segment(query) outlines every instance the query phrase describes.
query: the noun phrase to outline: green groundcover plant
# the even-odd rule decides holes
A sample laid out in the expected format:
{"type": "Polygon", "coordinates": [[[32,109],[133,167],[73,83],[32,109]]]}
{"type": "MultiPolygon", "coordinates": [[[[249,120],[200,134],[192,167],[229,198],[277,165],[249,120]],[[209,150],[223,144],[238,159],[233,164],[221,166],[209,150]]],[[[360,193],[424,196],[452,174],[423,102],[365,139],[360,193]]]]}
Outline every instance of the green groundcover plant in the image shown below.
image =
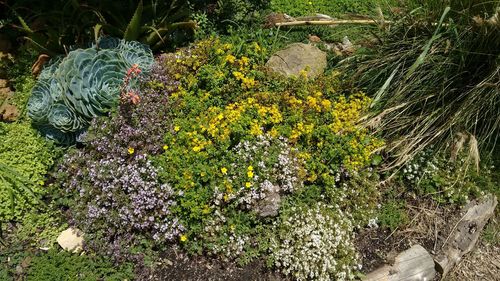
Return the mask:
{"type": "Polygon", "coordinates": [[[58,252],[55,248],[45,253],[39,253],[32,257],[29,264],[26,275],[27,280],[52,280],[56,281],[73,280],[86,280],[90,281],[97,280],[114,280],[118,281],[125,280],[132,280],[133,276],[133,269],[131,264],[124,264],[118,267],[114,266],[111,262],[102,257],[86,255],[77,255],[64,251],[58,252]]]}
{"type": "Polygon", "coordinates": [[[44,186],[45,176],[54,162],[56,155],[51,144],[46,142],[30,125],[27,121],[13,124],[0,123],[0,162],[8,167],[10,171],[4,171],[11,176],[10,168],[22,177],[17,179],[21,181],[7,181],[7,175],[3,176],[0,182],[0,217],[3,221],[22,217],[23,212],[31,207],[41,195],[46,194],[46,190],[44,186]],[[19,184],[23,185],[33,193],[20,189],[19,184]],[[17,190],[21,193],[11,194],[10,190],[17,190]]]}
{"type": "MultiPolygon", "coordinates": [[[[86,148],[69,153],[56,176],[68,200],[73,223],[85,232],[90,241],[87,246],[119,258],[137,256],[137,249],[162,248],[171,243],[179,243],[191,253],[207,253],[244,264],[271,252],[272,225],[280,220],[276,218],[293,205],[321,201],[327,206],[337,206],[343,209],[350,226],[364,225],[375,208],[378,192],[374,184],[361,174],[371,173],[369,167],[379,162],[374,155],[384,142],[358,123],[370,101],[363,93],[343,88],[337,72],[329,72],[314,80],[308,79],[306,70],[298,77],[289,79],[269,73],[261,66],[268,56],[268,42],[210,39],[200,41],[188,48],[160,56],[149,77],[143,81],[135,99],[121,99],[118,109],[109,117],[94,120],[85,138],[86,148]]],[[[348,251],[339,255],[346,260],[345,276],[349,276],[355,257],[348,251]]],[[[328,220],[340,223],[339,217],[334,215],[328,220]]],[[[353,233],[349,226],[345,231],[353,233]]]]}
{"type": "Polygon", "coordinates": [[[286,13],[292,16],[310,16],[317,13],[324,14],[334,17],[338,17],[347,14],[354,14],[367,16],[375,14],[375,9],[378,7],[388,7],[386,6],[397,4],[397,1],[391,0],[367,0],[363,1],[351,0],[338,0],[334,1],[328,0],[295,0],[291,1],[283,0],[271,0],[271,9],[276,12],[286,13]]]}

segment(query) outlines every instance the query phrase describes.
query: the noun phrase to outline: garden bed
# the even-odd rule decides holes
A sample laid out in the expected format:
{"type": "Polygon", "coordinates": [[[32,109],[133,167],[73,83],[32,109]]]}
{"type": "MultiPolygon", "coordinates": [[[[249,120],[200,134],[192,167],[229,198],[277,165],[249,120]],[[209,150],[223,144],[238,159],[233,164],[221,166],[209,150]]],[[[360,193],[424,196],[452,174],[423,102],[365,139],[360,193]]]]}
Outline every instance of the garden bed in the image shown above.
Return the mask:
{"type": "MultiPolygon", "coordinates": [[[[139,0],[133,9],[122,7],[126,22],[102,13],[92,35],[81,32],[70,49],[65,44],[69,37],[52,38],[63,29],[47,33],[42,29],[29,29],[35,15],[13,4],[9,8],[21,13],[18,19],[6,17],[5,22],[28,33],[28,41],[2,50],[2,82],[0,138],[0,280],[358,280],[385,264],[391,265],[400,253],[418,244],[436,258],[461,220],[460,211],[465,204],[491,194],[498,197],[500,182],[496,141],[495,105],[498,101],[498,64],[488,60],[488,65],[466,76],[471,60],[460,60],[459,52],[475,46],[467,45],[490,30],[495,14],[475,18],[473,32],[454,37],[452,30],[465,30],[471,19],[460,18],[458,11],[477,12],[454,4],[437,15],[436,8],[429,3],[416,10],[408,10],[418,4],[388,8],[396,1],[369,1],[363,4],[348,0],[331,5],[321,0],[292,5],[286,1],[230,1],[202,6],[194,0],[191,6],[153,7],[139,0]],[[376,25],[350,27],[265,27],[265,8],[299,17],[322,11],[337,18],[356,19],[359,13],[376,17],[376,25]],[[192,17],[179,13],[178,22],[159,22],[156,13],[177,13],[191,8],[192,17]],[[469,114],[483,114],[475,123],[452,114],[451,108],[461,108],[469,114]],[[69,227],[66,233],[81,233],[69,248],[57,236],[69,227]],[[441,82],[419,84],[420,78],[445,77],[441,82]],[[177,26],[168,33],[154,25],[177,26]],[[50,50],[51,61],[35,49],[50,50]],[[461,82],[448,71],[470,78],[461,82]],[[478,93],[490,94],[488,100],[477,100],[478,93]],[[380,9],[371,9],[373,3],[380,3],[380,9]],[[410,48],[410,41],[423,48],[410,48]],[[382,23],[389,18],[391,27],[382,23]],[[39,35],[47,36],[44,44],[39,35]],[[450,93],[461,96],[454,100],[450,93]]],[[[494,216],[481,234],[477,250],[466,256],[446,278],[450,280],[493,280],[500,272],[498,257],[498,216],[494,216]]],[[[98,19],[84,13],[74,21],[92,22],[98,19]]],[[[62,19],[78,10],[66,5],[62,19]]],[[[489,50],[488,56],[498,56],[498,50],[489,50]]],[[[496,42],[495,35],[483,42],[496,42]]],[[[89,4],[82,9],[100,9],[89,4]]],[[[481,9],[492,12],[487,3],[481,9]]]]}

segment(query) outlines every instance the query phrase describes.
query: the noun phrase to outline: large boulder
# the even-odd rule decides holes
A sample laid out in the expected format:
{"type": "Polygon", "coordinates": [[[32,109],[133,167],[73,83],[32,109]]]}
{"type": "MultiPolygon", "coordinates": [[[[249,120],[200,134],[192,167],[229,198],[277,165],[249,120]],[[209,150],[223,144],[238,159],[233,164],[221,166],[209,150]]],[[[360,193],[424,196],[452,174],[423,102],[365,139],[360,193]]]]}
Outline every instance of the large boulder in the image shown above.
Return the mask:
{"type": "Polygon", "coordinates": [[[301,72],[306,71],[308,78],[314,78],[323,73],[327,65],[326,53],[322,51],[315,46],[301,43],[294,43],[277,52],[269,59],[266,65],[272,72],[282,74],[289,77],[292,76],[300,77],[301,72]]]}

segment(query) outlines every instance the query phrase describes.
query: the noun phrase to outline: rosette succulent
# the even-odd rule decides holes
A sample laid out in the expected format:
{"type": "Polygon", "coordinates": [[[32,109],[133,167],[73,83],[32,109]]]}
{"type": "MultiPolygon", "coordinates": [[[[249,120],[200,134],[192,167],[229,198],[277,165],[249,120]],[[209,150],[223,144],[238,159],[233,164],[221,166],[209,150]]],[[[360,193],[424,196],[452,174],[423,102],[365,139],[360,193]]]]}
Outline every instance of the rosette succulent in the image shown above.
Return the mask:
{"type": "MultiPolygon", "coordinates": [[[[138,42],[121,40],[113,38],[102,38],[94,45],[86,49],[77,49],[70,52],[66,57],[53,60],[49,66],[44,68],[40,75],[37,83],[34,87],[28,105],[28,114],[37,128],[47,137],[63,144],[74,143],[80,134],[85,131],[94,117],[103,115],[116,105],[120,95],[122,84],[129,68],[137,64],[143,73],[148,73],[152,66],[154,61],[152,53],[148,46],[138,42]]],[[[131,83],[132,87],[136,87],[137,83],[131,83]]]]}

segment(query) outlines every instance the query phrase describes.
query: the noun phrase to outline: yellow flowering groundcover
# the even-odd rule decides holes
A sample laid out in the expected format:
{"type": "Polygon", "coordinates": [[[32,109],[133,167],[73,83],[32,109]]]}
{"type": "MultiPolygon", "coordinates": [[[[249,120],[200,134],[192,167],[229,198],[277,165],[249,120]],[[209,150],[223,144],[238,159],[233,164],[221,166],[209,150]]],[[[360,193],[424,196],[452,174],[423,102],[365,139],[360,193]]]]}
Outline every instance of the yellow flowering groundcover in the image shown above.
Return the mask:
{"type": "MultiPolygon", "coordinates": [[[[260,252],[252,241],[263,233],[258,230],[265,224],[259,216],[267,197],[276,193],[281,196],[280,204],[297,195],[314,191],[312,197],[330,194],[332,201],[341,200],[349,196],[368,199],[359,192],[346,191],[343,180],[365,170],[370,166],[377,151],[384,142],[358,123],[371,101],[363,92],[344,90],[337,72],[329,72],[312,81],[308,80],[306,71],[301,77],[288,79],[268,73],[262,65],[262,58],[268,56],[266,48],[255,42],[238,46],[215,39],[208,39],[165,58],[165,68],[169,76],[176,80],[178,85],[169,98],[168,104],[172,120],[170,132],[166,134],[162,146],[167,147],[161,155],[154,157],[155,165],[161,167],[161,176],[182,195],[173,211],[182,218],[186,230],[181,239],[189,249],[196,251],[206,250],[245,262],[260,252]]],[[[354,202],[345,203],[348,210],[358,206],[368,207],[354,202]]],[[[150,87],[161,87],[161,83],[151,82],[150,87]]],[[[374,189],[367,189],[366,193],[373,195],[374,189]]]]}

